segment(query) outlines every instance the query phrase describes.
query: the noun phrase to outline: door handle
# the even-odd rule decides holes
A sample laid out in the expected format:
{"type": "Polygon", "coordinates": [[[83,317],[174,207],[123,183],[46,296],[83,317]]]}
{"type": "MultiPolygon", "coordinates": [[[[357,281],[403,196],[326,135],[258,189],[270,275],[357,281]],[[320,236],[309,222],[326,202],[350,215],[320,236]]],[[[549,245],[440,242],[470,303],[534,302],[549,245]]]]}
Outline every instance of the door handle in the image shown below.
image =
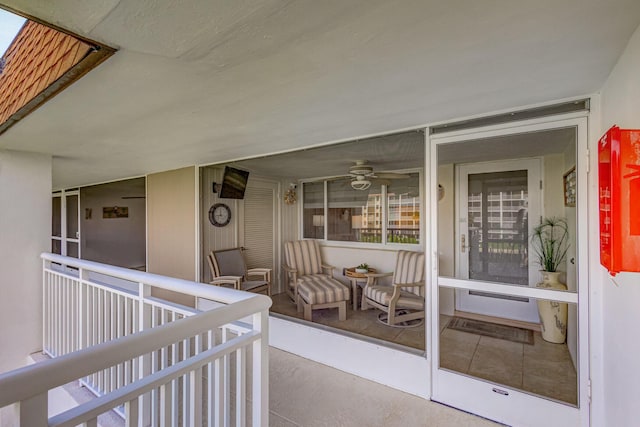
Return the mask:
{"type": "Polygon", "coordinates": [[[466,249],[466,238],[464,234],[461,234],[460,241],[460,249],[462,253],[464,253],[466,249]]]}

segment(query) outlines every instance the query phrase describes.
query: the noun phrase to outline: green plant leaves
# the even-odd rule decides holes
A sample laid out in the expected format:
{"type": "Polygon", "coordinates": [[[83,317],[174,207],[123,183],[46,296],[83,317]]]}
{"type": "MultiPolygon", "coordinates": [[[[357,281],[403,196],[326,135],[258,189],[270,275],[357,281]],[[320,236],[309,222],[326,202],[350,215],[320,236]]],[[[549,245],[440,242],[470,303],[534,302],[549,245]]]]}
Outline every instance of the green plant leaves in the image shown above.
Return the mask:
{"type": "Polygon", "coordinates": [[[533,247],[538,257],[538,262],[545,271],[555,272],[564,260],[568,251],[569,241],[569,236],[567,223],[564,218],[550,217],[543,219],[540,224],[535,228],[531,238],[533,247]]]}

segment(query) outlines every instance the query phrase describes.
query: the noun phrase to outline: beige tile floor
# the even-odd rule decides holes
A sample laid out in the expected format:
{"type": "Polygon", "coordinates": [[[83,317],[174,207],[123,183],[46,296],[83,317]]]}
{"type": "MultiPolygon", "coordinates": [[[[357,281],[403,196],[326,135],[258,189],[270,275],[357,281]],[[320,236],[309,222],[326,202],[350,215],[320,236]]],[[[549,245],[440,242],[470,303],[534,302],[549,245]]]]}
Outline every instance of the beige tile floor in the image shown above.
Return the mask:
{"type": "MultiPolygon", "coordinates": [[[[534,333],[534,345],[522,344],[463,332],[445,328],[451,317],[443,315],[440,317],[441,333],[441,364],[443,368],[471,375],[494,382],[572,404],[577,403],[577,376],[566,345],[552,344],[544,341],[539,332],[534,333]]],[[[413,328],[395,328],[384,325],[377,320],[378,310],[354,311],[349,304],[347,310],[347,321],[338,321],[337,309],[313,310],[313,322],[358,334],[421,350],[425,350],[424,325],[413,328]]],[[[286,293],[273,296],[272,311],[281,314],[297,318],[302,318],[286,293]]]]}
{"type": "MultiPolygon", "coordinates": [[[[375,309],[353,311],[351,304],[347,304],[347,319],[343,321],[338,321],[338,310],[334,308],[315,310],[311,313],[313,322],[325,325],[357,334],[392,342],[401,345],[421,350],[425,350],[425,337],[424,322],[420,326],[409,328],[400,328],[390,327],[378,321],[377,316],[382,312],[375,309]]],[[[296,318],[303,319],[302,313],[297,313],[296,307],[286,293],[272,296],[273,304],[271,310],[277,313],[296,318]]]]}
{"type": "Polygon", "coordinates": [[[501,384],[572,404],[577,404],[577,375],[566,344],[549,343],[543,340],[539,332],[534,332],[534,345],[522,344],[500,339],[477,335],[446,328],[451,317],[440,315],[440,338],[441,364],[443,368],[467,374],[501,384]]]}

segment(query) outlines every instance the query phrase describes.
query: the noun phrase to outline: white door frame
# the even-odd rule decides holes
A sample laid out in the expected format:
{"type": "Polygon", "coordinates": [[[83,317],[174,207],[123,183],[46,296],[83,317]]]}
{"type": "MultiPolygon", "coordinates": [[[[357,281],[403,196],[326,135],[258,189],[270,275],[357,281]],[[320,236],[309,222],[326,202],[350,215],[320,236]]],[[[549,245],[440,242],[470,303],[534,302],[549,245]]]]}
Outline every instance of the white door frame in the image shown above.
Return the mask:
{"type": "Polygon", "coordinates": [[[78,258],[81,259],[81,243],[80,245],[82,229],[81,228],[80,205],[80,190],[60,190],[52,193],[52,198],[60,198],[60,228],[61,236],[51,236],[51,241],[55,240],[60,242],[61,250],[61,255],[68,256],[67,245],[68,242],[76,243],[78,246],[78,258]],[[67,215],[67,196],[77,196],[78,200],[77,209],[77,234],[75,238],[71,238],[67,236],[68,232],[67,215]]]}
{"type": "Polygon", "coordinates": [[[492,419],[514,425],[574,425],[589,426],[589,338],[588,333],[589,311],[589,278],[587,193],[588,155],[588,112],[577,112],[568,114],[452,132],[440,135],[427,135],[426,163],[430,169],[426,177],[426,187],[429,192],[429,213],[427,217],[430,238],[426,248],[432,255],[427,263],[430,270],[429,291],[430,299],[428,339],[428,355],[431,360],[432,382],[431,399],[492,419]],[[573,293],[534,288],[523,288],[493,283],[472,282],[449,277],[440,277],[438,273],[438,252],[437,187],[438,179],[437,148],[439,144],[452,143],[475,139],[495,137],[508,134],[523,133],[575,126],[577,133],[576,167],[577,175],[577,231],[576,244],[578,264],[577,274],[578,292],[573,293]],[[572,303],[578,303],[578,408],[535,397],[524,392],[451,372],[439,368],[439,286],[463,289],[470,289],[572,303]],[[507,395],[499,393],[506,390],[507,395]]]}
{"type": "Polygon", "coordinates": [[[80,204],[80,190],[73,190],[71,191],[62,191],[62,205],[64,214],[63,223],[63,228],[64,234],[63,238],[64,246],[64,250],[63,255],[68,256],[68,251],[67,244],[70,242],[77,244],[78,259],[81,259],[81,227],[80,204]],[[67,221],[67,213],[68,209],[67,198],[71,196],[77,196],[77,232],[75,238],[67,236],[68,232],[69,225],[67,221]]]}

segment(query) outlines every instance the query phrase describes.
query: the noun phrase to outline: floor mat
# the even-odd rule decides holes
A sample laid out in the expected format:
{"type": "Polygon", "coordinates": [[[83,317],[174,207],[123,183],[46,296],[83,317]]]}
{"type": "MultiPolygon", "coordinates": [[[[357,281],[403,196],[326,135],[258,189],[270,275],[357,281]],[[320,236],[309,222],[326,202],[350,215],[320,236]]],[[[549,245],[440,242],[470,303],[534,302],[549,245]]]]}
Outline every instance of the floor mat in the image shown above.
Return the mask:
{"type": "Polygon", "coordinates": [[[453,317],[447,326],[447,328],[461,331],[510,341],[520,343],[533,345],[534,341],[533,331],[526,329],[510,326],[503,325],[465,318],[453,317]]]}

